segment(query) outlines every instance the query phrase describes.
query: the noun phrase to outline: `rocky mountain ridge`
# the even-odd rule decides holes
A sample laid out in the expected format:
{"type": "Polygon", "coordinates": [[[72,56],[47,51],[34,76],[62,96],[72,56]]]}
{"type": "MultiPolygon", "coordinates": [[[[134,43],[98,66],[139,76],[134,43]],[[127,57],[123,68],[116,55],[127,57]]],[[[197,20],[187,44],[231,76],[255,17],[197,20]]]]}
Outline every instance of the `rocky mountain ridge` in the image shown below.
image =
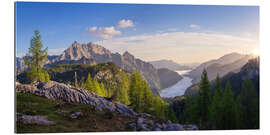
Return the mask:
{"type": "MultiPolygon", "coordinates": [[[[70,47],[65,50],[64,51],[60,56],[51,58],[46,61],[45,66],[46,67],[51,67],[58,64],[95,64],[102,63],[113,62],[119,67],[129,72],[133,72],[134,69],[138,70],[147,81],[152,91],[156,91],[168,87],[181,79],[180,74],[179,76],[176,72],[169,70],[165,72],[167,73],[162,73],[162,77],[158,73],[162,72],[157,69],[151,64],[142,60],[136,58],[131,54],[127,51],[122,55],[118,53],[113,53],[111,52],[107,49],[99,45],[89,42],[91,43],[84,44],[80,44],[75,41],[70,47]],[[161,78],[167,78],[171,80],[170,78],[173,73],[174,75],[174,82],[167,83],[161,82],[161,78]]],[[[17,68],[18,66],[23,64],[23,61],[17,61],[17,68]]]]}
{"type": "Polygon", "coordinates": [[[158,60],[156,61],[150,61],[150,62],[154,67],[158,69],[162,68],[166,68],[174,71],[179,70],[191,70],[192,68],[192,67],[187,65],[179,64],[171,60],[158,60]]]}
{"type": "Polygon", "coordinates": [[[229,53],[231,54],[227,54],[217,59],[212,60],[205,62],[201,64],[196,68],[189,72],[188,76],[192,78],[193,80],[193,84],[195,84],[199,82],[201,78],[200,79],[203,70],[205,69],[207,71],[208,75],[208,79],[211,81],[215,79],[218,73],[220,77],[221,77],[225,75],[230,72],[234,72],[236,73],[240,71],[241,67],[245,65],[248,61],[248,60],[252,58],[254,56],[249,55],[245,55],[237,53],[229,53]]]}
{"type": "MultiPolygon", "coordinates": [[[[222,87],[226,88],[225,87],[228,80],[229,81],[232,89],[236,96],[237,95],[238,95],[241,89],[242,85],[242,83],[246,78],[247,77],[252,80],[252,81],[257,89],[259,89],[259,60],[260,62],[259,58],[251,58],[241,67],[239,68],[237,72],[230,72],[225,75],[222,75],[224,76],[220,78],[222,87]]],[[[198,94],[199,84],[197,83],[188,88],[185,93],[185,96],[192,96],[198,94]]],[[[215,80],[213,80],[212,79],[211,84],[212,89],[214,89],[215,84],[215,80]]],[[[234,62],[237,63],[239,62],[234,62]]],[[[224,67],[226,67],[225,65],[224,67]]]]}

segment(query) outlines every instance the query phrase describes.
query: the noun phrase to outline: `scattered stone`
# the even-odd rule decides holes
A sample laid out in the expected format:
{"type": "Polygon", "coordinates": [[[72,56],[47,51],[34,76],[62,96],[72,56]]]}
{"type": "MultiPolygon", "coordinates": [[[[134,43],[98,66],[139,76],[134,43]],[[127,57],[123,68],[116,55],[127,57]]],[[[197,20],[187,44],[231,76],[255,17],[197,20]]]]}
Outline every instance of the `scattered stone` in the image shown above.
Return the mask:
{"type": "Polygon", "coordinates": [[[24,124],[30,124],[45,125],[54,125],[57,123],[52,121],[47,120],[47,118],[43,116],[35,115],[33,116],[31,115],[17,114],[17,120],[18,122],[22,122],[24,124]]]}
{"type": "Polygon", "coordinates": [[[162,123],[162,129],[166,129],[167,127],[168,126],[164,123],[162,123]]]}
{"type": "Polygon", "coordinates": [[[150,129],[148,129],[146,124],[137,124],[138,131],[150,131],[150,129]]]}
{"type": "Polygon", "coordinates": [[[146,122],[148,123],[148,124],[153,127],[154,125],[154,121],[152,120],[150,120],[146,122]]]}
{"type": "Polygon", "coordinates": [[[168,124],[166,128],[166,130],[171,131],[179,131],[183,130],[183,127],[179,124],[168,124]]]}
{"type": "Polygon", "coordinates": [[[187,124],[183,125],[183,128],[186,130],[199,130],[197,126],[195,125],[190,124],[187,124]]]}
{"type": "Polygon", "coordinates": [[[156,127],[158,128],[162,128],[162,125],[158,123],[156,123],[156,127]]]}
{"type": "Polygon", "coordinates": [[[136,123],[131,123],[130,122],[129,127],[133,129],[133,131],[136,131],[137,127],[136,129],[136,123]]]}
{"type": "Polygon", "coordinates": [[[137,125],[139,125],[143,124],[144,120],[144,118],[139,117],[137,120],[137,125]]]}
{"type": "Polygon", "coordinates": [[[161,129],[157,127],[156,128],[155,126],[154,131],[161,131],[161,129]]]}
{"type": "Polygon", "coordinates": [[[75,119],[76,119],[82,115],[81,112],[75,112],[71,114],[70,117],[70,118],[75,119]]]}
{"type": "Polygon", "coordinates": [[[144,117],[144,118],[153,116],[147,113],[141,113],[137,115],[140,117],[144,117]]]}

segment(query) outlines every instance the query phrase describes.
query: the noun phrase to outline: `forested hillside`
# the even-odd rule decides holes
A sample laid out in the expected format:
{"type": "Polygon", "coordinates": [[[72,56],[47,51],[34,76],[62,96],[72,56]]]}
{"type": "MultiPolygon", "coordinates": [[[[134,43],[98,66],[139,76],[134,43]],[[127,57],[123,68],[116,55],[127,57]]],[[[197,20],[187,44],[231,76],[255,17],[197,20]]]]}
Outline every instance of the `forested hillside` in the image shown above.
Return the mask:
{"type": "Polygon", "coordinates": [[[203,73],[202,78],[199,84],[193,86],[185,96],[181,97],[175,98],[170,106],[172,107],[175,112],[177,118],[179,122],[198,124],[200,129],[259,129],[259,62],[259,58],[255,58],[248,61],[248,63],[242,67],[240,73],[231,73],[222,78],[217,77],[215,81],[211,82],[208,79],[206,70],[203,73]]]}

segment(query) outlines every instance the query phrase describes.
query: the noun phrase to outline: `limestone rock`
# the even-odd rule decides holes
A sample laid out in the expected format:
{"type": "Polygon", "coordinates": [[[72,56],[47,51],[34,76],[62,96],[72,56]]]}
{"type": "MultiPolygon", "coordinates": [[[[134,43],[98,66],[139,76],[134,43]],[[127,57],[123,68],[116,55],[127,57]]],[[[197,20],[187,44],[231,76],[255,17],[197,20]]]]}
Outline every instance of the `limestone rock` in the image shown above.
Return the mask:
{"type": "Polygon", "coordinates": [[[82,116],[82,113],[80,112],[75,112],[71,114],[70,117],[70,118],[75,119],[76,119],[81,116],[82,116]]]}
{"type": "Polygon", "coordinates": [[[54,125],[57,123],[52,121],[47,120],[47,118],[43,116],[35,115],[33,116],[31,115],[17,114],[17,121],[22,122],[24,124],[30,124],[45,125],[54,125]]]}

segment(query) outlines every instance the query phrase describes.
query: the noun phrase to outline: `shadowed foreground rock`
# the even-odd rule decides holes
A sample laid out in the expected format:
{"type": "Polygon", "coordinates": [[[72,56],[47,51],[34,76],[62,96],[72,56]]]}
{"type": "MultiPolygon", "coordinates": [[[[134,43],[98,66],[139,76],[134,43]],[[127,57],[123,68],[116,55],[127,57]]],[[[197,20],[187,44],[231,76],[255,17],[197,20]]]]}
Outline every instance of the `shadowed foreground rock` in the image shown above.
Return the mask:
{"type": "Polygon", "coordinates": [[[56,123],[52,121],[46,120],[48,119],[44,116],[34,115],[35,116],[29,115],[19,114],[18,112],[17,117],[17,121],[22,123],[25,124],[30,124],[45,125],[55,125],[56,123]]]}

